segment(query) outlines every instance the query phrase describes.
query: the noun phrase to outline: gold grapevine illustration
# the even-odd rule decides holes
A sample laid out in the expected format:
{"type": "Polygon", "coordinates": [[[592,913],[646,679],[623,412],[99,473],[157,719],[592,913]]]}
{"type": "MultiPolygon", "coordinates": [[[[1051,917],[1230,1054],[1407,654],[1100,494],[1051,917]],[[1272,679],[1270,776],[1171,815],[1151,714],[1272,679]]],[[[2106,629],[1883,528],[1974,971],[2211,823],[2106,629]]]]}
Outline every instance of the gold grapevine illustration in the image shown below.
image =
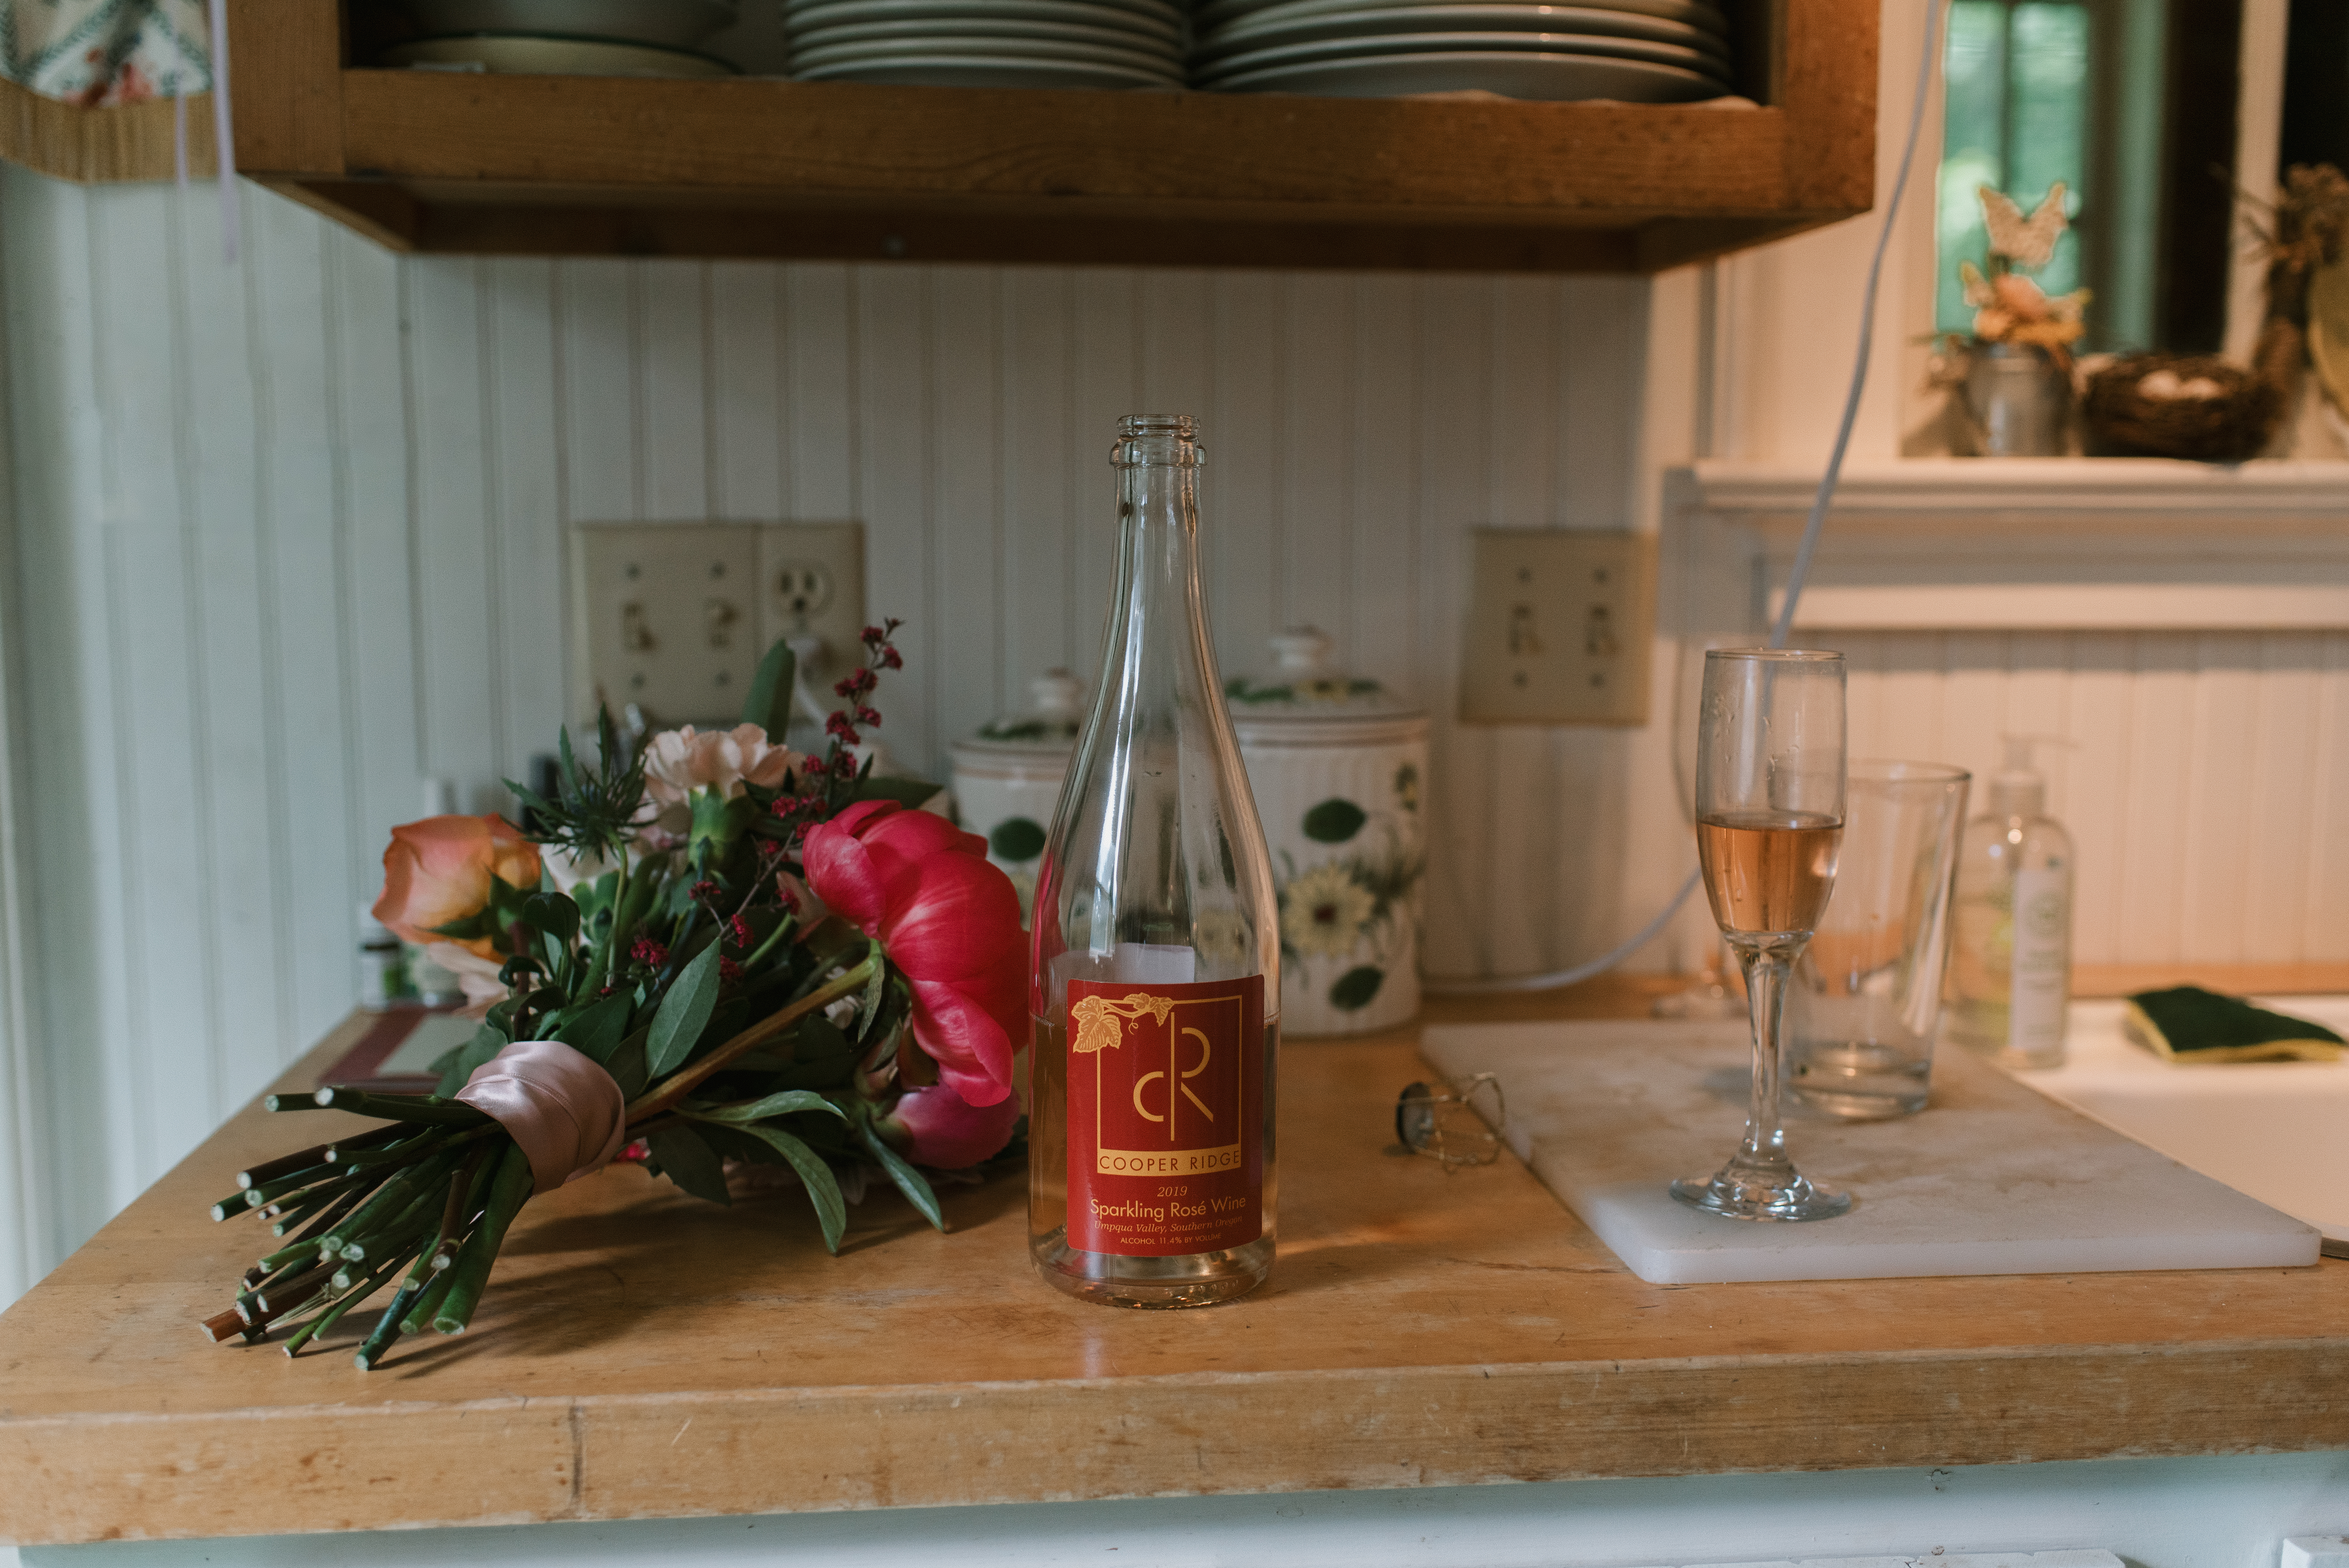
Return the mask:
{"type": "Polygon", "coordinates": [[[1173,998],[1135,992],[1120,1000],[1097,995],[1081,998],[1070,1009],[1076,1026],[1071,1050],[1079,1054],[1093,1054],[1104,1048],[1119,1047],[1123,1026],[1122,1020],[1138,1020],[1147,1016],[1162,1025],[1168,1020],[1175,1005],[1173,998]]]}

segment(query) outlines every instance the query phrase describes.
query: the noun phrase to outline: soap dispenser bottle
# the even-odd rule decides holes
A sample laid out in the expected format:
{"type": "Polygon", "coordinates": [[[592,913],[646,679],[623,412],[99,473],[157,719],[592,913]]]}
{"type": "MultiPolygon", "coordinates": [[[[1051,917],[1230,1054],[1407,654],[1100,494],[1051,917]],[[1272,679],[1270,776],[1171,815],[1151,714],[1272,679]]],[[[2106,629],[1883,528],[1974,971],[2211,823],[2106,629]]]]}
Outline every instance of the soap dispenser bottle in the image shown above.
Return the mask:
{"type": "Polygon", "coordinates": [[[2067,830],[2045,813],[2045,779],[2032,765],[2033,737],[2007,736],[2003,768],[1991,780],[1988,811],[1967,826],[1956,878],[1950,1037],[1954,1042],[2010,1067],[2051,1068],[2064,1061],[2069,992],[2075,851],[2067,830]]]}

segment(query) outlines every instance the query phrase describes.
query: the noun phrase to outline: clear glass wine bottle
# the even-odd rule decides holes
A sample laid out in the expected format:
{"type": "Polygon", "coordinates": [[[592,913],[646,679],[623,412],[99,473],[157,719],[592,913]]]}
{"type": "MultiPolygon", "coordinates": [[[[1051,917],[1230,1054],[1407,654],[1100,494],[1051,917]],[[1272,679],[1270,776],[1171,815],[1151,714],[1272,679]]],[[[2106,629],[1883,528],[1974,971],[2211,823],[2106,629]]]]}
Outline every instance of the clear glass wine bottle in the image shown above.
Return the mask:
{"type": "Polygon", "coordinates": [[[1048,1283],[1080,1298],[1127,1307],[1185,1307],[1230,1300],[1263,1282],[1274,1258],[1277,1188],[1274,1125],[1279,995],[1278,913],[1268,851],[1225,701],[1207,629],[1196,552],[1198,449],[1190,417],[1136,416],[1124,418],[1112,460],[1119,474],[1120,550],[1096,696],[1068,773],[1038,878],[1030,975],[1030,1219],[1031,1257],[1048,1283]]]}

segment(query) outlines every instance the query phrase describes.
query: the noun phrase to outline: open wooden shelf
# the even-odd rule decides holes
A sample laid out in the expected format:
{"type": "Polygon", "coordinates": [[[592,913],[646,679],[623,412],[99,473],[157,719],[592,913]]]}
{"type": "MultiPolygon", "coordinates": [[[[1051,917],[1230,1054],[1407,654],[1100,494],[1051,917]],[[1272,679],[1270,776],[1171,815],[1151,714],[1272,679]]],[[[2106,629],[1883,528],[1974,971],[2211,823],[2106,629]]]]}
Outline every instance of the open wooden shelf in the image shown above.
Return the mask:
{"type": "Polygon", "coordinates": [[[1533,271],[1652,271],[1754,244],[1867,211],[1873,194],[1877,33],[1874,0],[1746,0],[1734,7],[1751,108],[1143,92],[899,88],[750,78],[719,82],[455,74],[353,67],[338,0],[240,0],[230,14],[238,170],[398,249],[427,253],[726,256],[1533,271]]]}

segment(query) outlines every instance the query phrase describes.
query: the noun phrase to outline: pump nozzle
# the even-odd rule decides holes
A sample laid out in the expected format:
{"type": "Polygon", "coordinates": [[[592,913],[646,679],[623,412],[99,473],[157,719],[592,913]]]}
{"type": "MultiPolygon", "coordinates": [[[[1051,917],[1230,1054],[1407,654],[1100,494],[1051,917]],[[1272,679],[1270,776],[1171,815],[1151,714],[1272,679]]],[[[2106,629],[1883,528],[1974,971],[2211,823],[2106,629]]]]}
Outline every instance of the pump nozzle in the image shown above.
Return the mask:
{"type": "Polygon", "coordinates": [[[2045,778],[2033,765],[2033,748],[2038,745],[2071,746],[2075,743],[2063,737],[2025,734],[2004,733],[2000,736],[2004,756],[2002,769],[1991,779],[1990,809],[1992,816],[2010,819],[2045,815],[2045,778]]]}

